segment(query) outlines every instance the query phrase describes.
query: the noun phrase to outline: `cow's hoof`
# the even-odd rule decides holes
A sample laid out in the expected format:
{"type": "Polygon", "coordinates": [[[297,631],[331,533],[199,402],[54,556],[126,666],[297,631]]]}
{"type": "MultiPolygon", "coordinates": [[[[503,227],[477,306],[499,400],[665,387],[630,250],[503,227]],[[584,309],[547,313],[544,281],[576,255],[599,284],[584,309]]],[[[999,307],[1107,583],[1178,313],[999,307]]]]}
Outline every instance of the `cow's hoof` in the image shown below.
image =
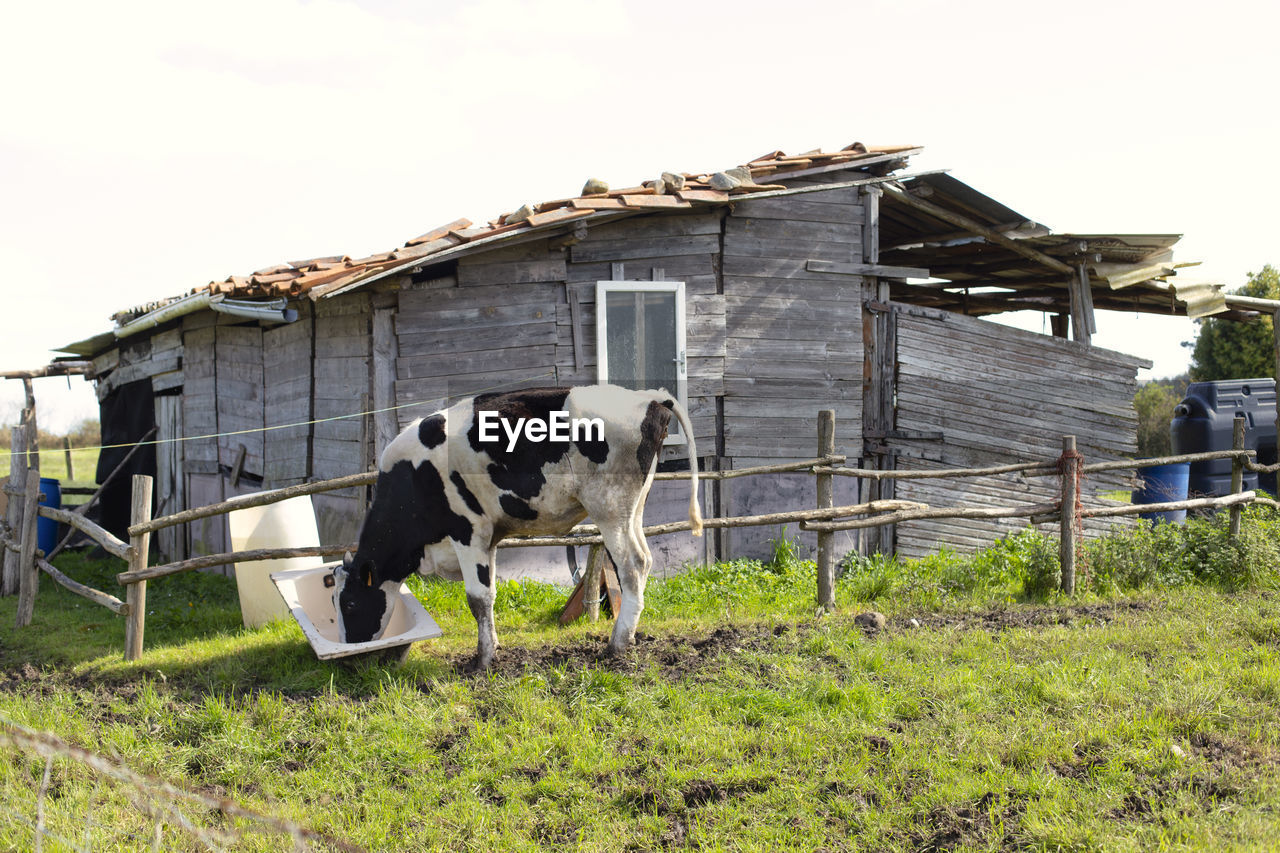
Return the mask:
{"type": "Polygon", "coordinates": [[[475,655],[465,664],[461,667],[460,671],[464,674],[471,675],[483,673],[489,669],[492,663],[492,657],[484,657],[480,655],[475,655]]]}

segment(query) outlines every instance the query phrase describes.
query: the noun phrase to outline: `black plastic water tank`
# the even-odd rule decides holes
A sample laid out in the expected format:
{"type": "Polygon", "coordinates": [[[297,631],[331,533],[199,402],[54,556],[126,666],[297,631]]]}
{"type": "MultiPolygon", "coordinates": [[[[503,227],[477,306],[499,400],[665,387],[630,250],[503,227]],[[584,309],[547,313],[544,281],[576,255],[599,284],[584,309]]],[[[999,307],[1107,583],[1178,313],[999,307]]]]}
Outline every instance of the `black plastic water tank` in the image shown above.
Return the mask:
{"type": "MultiPolygon", "coordinates": [[[[1265,465],[1276,462],[1276,382],[1272,377],[1195,383],[1189,385],[1186,395],[1176,408],[1171,425],[1173,454],[1185,454],[1232,449],[1233,418],[1239,413],[1246,421],[1245,448],[1257,450],[1257,460],[1265,465]]],[[[1221,496],[1230,493],[1231,459],[1191,463],[1189,489],[1190,496],[1221,496]]],[[[1260,488],[1276,494],[1276,477],[1274,473],[1261,475],[1244,472],[1244,489],[1260,488]]]]}

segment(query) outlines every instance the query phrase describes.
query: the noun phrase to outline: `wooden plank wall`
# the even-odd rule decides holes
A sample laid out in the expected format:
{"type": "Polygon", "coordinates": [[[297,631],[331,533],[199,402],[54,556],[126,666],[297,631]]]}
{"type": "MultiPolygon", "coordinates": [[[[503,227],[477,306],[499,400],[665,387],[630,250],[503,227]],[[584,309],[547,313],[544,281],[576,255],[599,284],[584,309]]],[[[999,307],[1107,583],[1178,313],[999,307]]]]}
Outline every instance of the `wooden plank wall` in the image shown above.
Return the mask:
{"type": "MultiPolygon", "coordinates": [[[[1074,434],[1087,461],[1093,462],[1132,456],[1136,451],[1136,418],[1132,406],[1137,369],[1146,363],[1134,357],[951,313],[942,320],[898,314],[897,430],[943,433],[943,440],[892,440],[899,470],[1003,464],[1024,459],[1057,459],[1063,434],[1074,434]]],[[[896,497],[938,506],[971,504],[993,506],[1056,500],[1058,484],[1056,477],[1026,478],[1008,475],[974,480],[898,480],[896,497]]],[[[995,537],[1024,526],[1024,522],[947,519],[899,524],[896,550],[904,556],[918,556],[936,550],[940,543],[960,552],[988,546],[995,537]]],[[[1099,494],[1130,487],[1127,471],[1086,477],[1081,488],[1087,502],[1100,502],[1099,494]]],[[[1086,527],[1086,534],[1111,526],[1109,521],[1086,527]]]]}
{"type": "MultiPolygon", "coordinates": [[[[719,255],[723,212],[714,210],[631,219],[592,228],[585,239],[570,248],[565,280],[568,300],[576,300],[576,311],[566,304],[558,312],[556,362],[562,380],[577,384],[597,382],[595,282],[613,280],[613,264],[623,264],[623,281],[651,281],[658,269],[663,280],[684,281],[686,304],[687,403],[699,455],[705,457],[715,455],[717,427],[716,398],[724,393],[725,333],[725,298],[719,291],[719,255]],[[572,331],[575,315],[580,329],[576,342],[572,331]],[[581,359],[575,357],[576,344],[582,344],[581,359]]],[[[687,458],[683,445],[672,445],[663,453],[666,460],[687,458]]]]}
{"type": "MultiPolygon", "coordinates": [[[[218,432],[216,381],[217,363],[215,351],[215,320],[210,311],[183,317],[184,380],[182,418],[186,436],[199,436],[212,435],[218,432]]],[[[187,474],[216,474],[218,470],[218,451],[216,439],[190,439],[184,443],[184,468],[187,474]]]]}
{"type": "MultiPolygon", "coordinates": [[[[218,432],[217,403],[216,315],[211,312],[201,312],[183,317],[182,330],[184,361],[184,382],[181,412],[184,433],[188,436],[212,436],[218,432]]],[[[183,443],[186,498],[187,508],[220,501],[224,498],[223,479],[219,474],[217,440],[213,438],[194,438],[183,443]]],[[[219,518],[210,518],[184,525],[188,555],[215,553],[226,550],[225,520],[219,518]]]]}
{"type": "MultiPolygon", "coordinates": [[[[304,313],[296,322],[263,329],[264,422],[267,427],[295,424],[304,426],[270,430],[264,433],[264,488],[278,488],[305,482],[309,472],[310,427],[305,424],[311,420],[313,319],[304,313]]],[[[310,312],[309,306],[300,306],[301,311],[310,312]]]]}
{"type": "MultiPolygon", "coordinates": [[[[330,300],[322,300],[314,305],[315,347],[313,364],[314,378],[314,419],[310,478],[316,480],[325,480],[369,470],[373,466],[369,416],[340,417],[370,411],[371,310],[368,293],[358,292],[330,300]]],[[[364,512],[365,488],[358,488],[316,495],[313,500],[322,545],[355,541],[364,512]]]]}
{"type": "Polygon", "coordinates": [[[555,384],[556,314],[563,290],[564,261],[560,252],[550,252],[545,239],[487,253],[459,264],[456,274],[428,281],[400,293],[395,325],[397,344],[395,394],[397,405],[406,406],[397,412],[400,426],[455,402],[457,398],[485,391],[555,384]]]}
{"type": "MultiPolygon", "coordinates": [[[[182,398],[178,394],[167,393],[154,398],[157,425],[156,474],[153,492],[155,503],[154,516],[160,516],[186,509],[186,476],[183,465],[185,441],[175,440],[185,435],[182,418],[183,410],[182,398]]],[[[187,557],[187,536],[182,526],[157,531],[155,541],[162,561],[178,560],[187,557]]]]}
{"type": "Polygon", "coordinates": [[[152,380],[153,390],[159,392],[182,385],[183,367],[180,329],[175,326],[154,334],[143,333],[123,340],[119,346],[103,353],[93,359],[94,376],[97,380],[96,394],[100,401],[121,385],[148,378],[152,380]]]}
{"type": "MultiPolygon", "coordinates": [[[[726,309],[725,408],[725,448],[737,466],[812,456],[816,445],[816,412],[824,407],[837,410],[837,452],[859,455],[862,443],[861,406],[862,385],[861,278],[807,272],[808,259],[860,263],[863,205],[855,187],[736,203],[724,226],[723,286],[726,309]]],[[[822,177],[821,184],[848,179],[846,172],[822,177]]],[[[817,178],[788,181],[789,186],[813,185],[817,178]]]]}
{"type": "Polygon", "coordinates": [[[217,362],[215,379],[216,395],[217,431],[224,434],[217,439],[219,465],[234,469],[243,454],[242,472],[261,477],[264,471],[264,396],[262,330],[258,325],[225,324],[221,319],[215,327],[214,353],[217,362]]]}

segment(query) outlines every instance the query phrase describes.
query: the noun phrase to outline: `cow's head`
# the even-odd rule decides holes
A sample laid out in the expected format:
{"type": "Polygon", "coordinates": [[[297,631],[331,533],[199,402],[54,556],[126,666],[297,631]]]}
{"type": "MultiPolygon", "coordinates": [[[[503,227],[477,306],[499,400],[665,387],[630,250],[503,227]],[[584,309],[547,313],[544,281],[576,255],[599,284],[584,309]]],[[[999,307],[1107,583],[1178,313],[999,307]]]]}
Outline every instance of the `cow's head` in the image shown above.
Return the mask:
{"type": "Polygon", "coordinates": [[[381,637],[391,618],[395,595],[400,584],[392,582],[380,583],[377,568],[372,560],[353,556],[347,551],[341,565],[334,570],[333,596],[340,639],[347,643],[367,642],[381,637]]]}

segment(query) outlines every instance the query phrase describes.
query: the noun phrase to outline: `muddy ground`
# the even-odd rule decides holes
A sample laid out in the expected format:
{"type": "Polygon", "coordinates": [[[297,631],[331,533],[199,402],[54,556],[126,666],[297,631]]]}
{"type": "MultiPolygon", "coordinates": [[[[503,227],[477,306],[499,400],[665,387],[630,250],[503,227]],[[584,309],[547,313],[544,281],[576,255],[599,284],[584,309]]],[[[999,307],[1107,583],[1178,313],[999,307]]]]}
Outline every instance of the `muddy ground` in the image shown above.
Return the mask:
{"type": "MultiPolygon", "coordinates": [[[[497,654],[492,669],[496,675],[516,678],[531,671],[556,667],[578,668],[603,665],[624,673],[653,666],[673,680],[705,671],[710,661],[730,653],[776,649],[775,637],[794,632],[803,639],[824,623],[811,621],[794,625],[722,626],[705,635],[685,637],[673,636],[656,637],[638,631],[634,651],[617,658],[608,656],[601,639],[576,640],[538,648],[502,648],[497,654]]],[[[1128,601],[1105,604],[1004,608],[958,613],[915,612],[890,617],[883,632],[890,634],[925,629],[980,630],[990,632],[1063,626],[1104,625],[1123,614],[1151,610],[1148,602],[1128,601]]],[[[454,670],[461,675],[470,675],[470,656],[460,656],[451,660],[454,670]]],[[[851,631],[859,630],[848,617],[837,616],[838,623],[851,631]]],[[[871,638],[881,632],[864,631],[871,638]]]]}
{"type": "MultiPolygon", "coordinates": [[[[505,647],[498,650],[490,675],[515,679],[533,672],[554,668],[577,669],[602,666],[620,672],[634,672],[654,668],[670,680],[708,676],[715,660],[742,651],[759,652],[777,650],[778,638],[791,634],[802,640],[827,622],[823,619],[796,624],[763,624],[722,626],[700,635],[658,637],[638,631],[634,648],[618,658],[608,654],[604,640],[596,637],[570,640],[539,647],[505,647]]],[[[916,630],[978,630],[995,633],[1013,629],[1034,629],[1061,626],[1102,626],[1125,614],[1151,610],[1152,604],[1140,601],[1124,601],[1106,604],[997,608],[965,612],[913,612],[890,617],[882,633],[889,635],[916,630]]],[[[112,686],[116,694],[130,691],[132,678],[118,676],[109,678],[93,673],[71,675],[25,663],[0,670],[0,692],[45,692],[68,686],[92,691],[98,687],[112,686]]],[[[457,677],[472,679],[489,677],[470,670],[471,655],[459,655],[445,660],[457,677]]],[[[848,632],[861,630],[853,624],[851,615],[825,617],[848,632]]],[[[882,632],[867,630],[863,632],[872,639],[882,632]]],[[[256,685],[244,684],[240,688],[252,693],[256,685]]],[[[170,687],[196,686],[171,683],[170,687]]]]}

